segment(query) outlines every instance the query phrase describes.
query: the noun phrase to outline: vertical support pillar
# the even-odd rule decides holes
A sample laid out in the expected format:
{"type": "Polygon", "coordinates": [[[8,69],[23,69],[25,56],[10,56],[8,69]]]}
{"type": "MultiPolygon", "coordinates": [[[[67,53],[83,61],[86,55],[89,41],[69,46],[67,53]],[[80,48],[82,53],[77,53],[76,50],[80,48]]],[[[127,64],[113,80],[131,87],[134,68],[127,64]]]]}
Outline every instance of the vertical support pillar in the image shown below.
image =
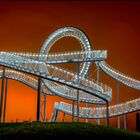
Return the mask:
{"type": "Polygon", "coordinates": [[[72,102],[72,122],[74,122],[74,114],[75,110],[74,109],[74,99],[72,102]]]}
{"type": "Polygon", "coordinates": [[[66,122],[65,113],[63,113],[63,122],[66,122]]]}
{"type": "MultiPolygon", "coordinates": [[[[86,103],[86,108],[88,108],[88,103],[86,103]]],[[[88,119],[86,117],[86,123],[88,123],[88,119]]],[[[86,95],[87,95],[87,94],[86,93],[86,95]]]]}
{"type": "Polygon", "coordinates": [[[140,132],[140,115],[138,111],[136,114],[136,131],[140,132]]]}
{"type": "Polygon", "coordinates": [[[44,122],[46,122],[46,100],[47,96],[48,95],[44,94],[44,122]]]}
{"type": "MultiPolygon", "coordinates": [[[[86,108],[90,107],[89,106],[88,102],[87,104],[86,102],[86,108]]],[[[87,117],[85,120],[87,124],[89,120],[88,119],[87,117]]],[[[86,94],[86,101],[88,98],[88,96],[87,98],[88,94],[86,94]]],[[[87,76],[86,74],[85,79],[87,76]]]]}
{"type": "MultiPolygon", "coordinates": [[[[100,69],[98,65],[97,70],[97,82],[96,80],[97,84],[99,84],[100,73],[100,69]]],[[[97,124],[100,125],[100,120],[101,119],[97,118],[97,124]]],[[[99,103],[98,105],[98,109],[100,107],[99,103]]],[[[99,117],[99,113],[98,111],[98,115],[99,117]]]]}
{"type": "Polygon", "coordinates": [[[77,90],[77,122],[79,122],[79,90],[77,90]]]}
{"type": "MultiPolygon", "coordinates": [[[[117,100],[118,108],[118,112],[120,112],[120,105],[119,107],[120,101],[120,92],[119,81],[117,81],[117,100]]],[[[118,115],[118,128],[120,128],[120,115],[118,115]]]]}
{"type": "Polygon", "coordinates": [[[3,103],[4,89],[4,85],[5,71],[5,67],[3,67],[3,73],[2,78],[1,89],[1,93],[0,106],[0,122],[2,122],[2,115],[3,107],[3,103]]]}
{"type": "Polygon", "coordinates": [[[5,122],[6,113],[6,109],[7,99],[7,95],[8,83],[8,78],[6,78],[6,84],[5,91],[4,104],[4,111],[3,118],[3,122],[5,122]]]}
{"type": "Polygon", "coordinates": [[[100,69],[101,68],[97,67],[97,78],[96,83],[98,84],[99,83],[100,73],[100,69]]]}
{"type": "Polygon", "coordinates": [[[109,109],[108,100],[106,103],[106,125],[109,126],[109,109]]]}
{"type": "Polygon", "coordinates": [[[127,129],[127,114],[124,114],[124,129],[127,129]]]}
{"type": "MultiPolygon", "coordinates": [[[[79,122],[79,90],[77,90],[77,122],[79,122]]],[[[79,75],[80,67],[80,63],[78,61],[77,68],[77,82],[79,85],[79,75]]]]}
{"type": "Polygon", "coordinates": [[[41,78],[39,76],[38,83],[38,88],[37,101],[37,121],[40,121],[40,103],[41,89],[41,78]]]}

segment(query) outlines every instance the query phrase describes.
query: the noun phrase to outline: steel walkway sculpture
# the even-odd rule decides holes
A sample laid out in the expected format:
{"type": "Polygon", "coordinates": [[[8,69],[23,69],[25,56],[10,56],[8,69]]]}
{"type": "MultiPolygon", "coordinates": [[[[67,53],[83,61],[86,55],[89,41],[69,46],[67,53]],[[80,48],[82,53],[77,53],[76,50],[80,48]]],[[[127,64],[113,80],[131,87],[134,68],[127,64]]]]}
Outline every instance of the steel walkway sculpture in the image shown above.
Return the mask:
{"type": "MultiPolygon", "coordinates": [[[[107,125],[109,125],[109,117],[118,116],[122,114],[126,114],[140,109],[140,99],[137,99],[116,105],[108,106],[108,102],[112,101],[112,89],[103,83],[99,82],[99,79],[95,80],[87,76],[87,74],[91,64],[95,62],[98,69],[100,69],[107,74],[119,82],[123,83],[125,85],[140,91],[140,81],[134,79],[121,73],[110,66],[104,61],[107,57],[107,51],[103,50],[91,50],[91,45],[86,35],[80,30],[76,28],[70,27],[66,27],[57,30],[48,37],[42,47],[40,53],[33,53],[29,52],[25,53],[21,52],[0,52],[0,65],[4,67],[4,69],[0,71],[0,76],[2,79],[7,78],[13,79],[21,82],[38,91],[37,120],[40,121],[40,94],[41,92],[46,95],[59,96],[69,100],[73,100],[73,104],[61,102],[60,103],[56,102],[54,106],[54,110],[50,121],[56,121],[59,110],[60,111],[70,115],[72,115],[72,121],[74,121],[74,116],[76,116],[78,122],[80,118],[84,118],[88,119],[92,118],[97,119],[102,118],[106,118],[107,125]],[[53,53],[49,53],[50,49],[57,40],[67,36],[73,37],[79,41],[81,46],[82,51],[73,52],[53,53]],[[60,64],[63,63],[77,63],[77,72],[72,72],[54,65],[52,64],[60,64]],[[86,107],[80,107],[78,102],[83,102],[91,104],[106,104],[106,107],[98,107],[94,108],[86,107]],[[33,78],[32,75],[33,75],[38,78],[33,78]],[[77,103],[74,106],[74,100],[77,103]]],[[[2,122],[2,111],[3,97],[4,91],[3,87],[4,82],[2,82],[1,98],[0,107],[0,119],[2,122]]],[[[44,121],[46,116],[44,115],[44,121]]]]}

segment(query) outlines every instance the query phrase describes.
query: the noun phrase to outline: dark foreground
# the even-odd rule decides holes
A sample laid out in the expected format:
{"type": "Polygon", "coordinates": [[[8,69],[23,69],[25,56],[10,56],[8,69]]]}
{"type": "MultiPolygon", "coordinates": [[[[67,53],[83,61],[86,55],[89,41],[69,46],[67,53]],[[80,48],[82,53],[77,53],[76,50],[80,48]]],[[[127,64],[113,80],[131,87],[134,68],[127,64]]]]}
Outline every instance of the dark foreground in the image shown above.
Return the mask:
{"type": "Polygon", "coordinates": [[[140,140],[140,133],[132,132],[121,129],[114,128],[110,127],[93,125],[94,124],[80,123],[7,123],[3,124],[0,124],[0,140],[5,139],[30,139],[43,139],[53,137],[62,137],[66,139],[66,140],[73,137],[74,139],[78,139],[75,137],[78,136],[87,139],[90,137],[91,140],[94,139],[105,139],[103,140],[110,139],[119,139],[140,140]]]}

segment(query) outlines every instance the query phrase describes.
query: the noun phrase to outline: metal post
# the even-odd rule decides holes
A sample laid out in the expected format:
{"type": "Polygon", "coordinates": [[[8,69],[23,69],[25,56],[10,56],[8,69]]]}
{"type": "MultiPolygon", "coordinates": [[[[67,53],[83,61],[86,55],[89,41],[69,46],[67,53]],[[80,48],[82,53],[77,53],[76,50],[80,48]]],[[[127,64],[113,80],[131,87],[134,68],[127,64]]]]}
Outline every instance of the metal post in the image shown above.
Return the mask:
{"type": "Polygon", "coordinates": [[[3,105],[3,101],[4,89],[4,85],[5,71],[5,67],[3,67],[3,72],[2,79],[1,90],[1,94],[0,107],[0,122],[2,122],[2,115],[3,105]]]}
{"type": "Polygon", "coordinates": [[[40,121],[40,103],[41,89],[41,78],[39,78],[38,81],[38,89],[37,102],[37,121],[40,121]]]}
{"type": "Polygon", "coordinates": [[[77,122],[79,122],[79,90],[77,90],[77,122]]]}
{"type": "Polygon", "coordinates": [[[98,85],[99,81],[100,75],[100,70],[98,66],[97,69],[97,81],[96,81],[98,85]]]}
{"type": "MultiPolygon", "coordinates": [[[[120,112],[120,105],[119,107],[120,101],[120,94],[119,81],[117,81],[117,100],[118,108],[118,112],[120,112]]],[[[118,115],[118,128],[120,128],[120,115],[118,115]]]]}
{"type": "Polygon", "coordinates": [[[138,111],[136,114],[136,131],[140,132],[140,115],[138,111]]]}
{"type": "Polygon", "coordinates": [[[7,94],[8,82],[8,78],[6,78],[6,84],[5,91],[4,104],[4,111],[3,118],[3,122],[5,122],[6,113],[6,109],[7,99],[7,94]]]}
{"type": "Polygon", "coordinates": [[[63,113],[63,122],[66,122],[65,113],[63,113]]]}
{"type": "Polygon", "coordinates": [[[109,109],[108,100],[106,103],[106,125],[109,126],[109,109]]]}
{"type": "Polygon", "coordinates": [[[44,122],[46,122],[46,99],[47,95],[45,93],[44,95],[44,122]]]}
{"type": "Polygon", "coordinates": [[[74,122],[74,111],[75,113],[74,108],[74,99],[72,102],[72,122],[74,122]]]}
{"type": "MultiPolygon", "coordinates": [[[[79,122],[79,90],[77,90],[77,122],[79,122]]],[[[77,82],[79,85],[79,75],[80,67],[80,63],[78,63],[77,66],[77,82]]]]}
{"type": "MultiPolygon", "coordinates": [[[[97,67],[97,82],[96,80],[97,84],[99,84],[100,71],[99,67],[97,67]]],[[[97,124],[100,125],[100,120],[101,119],[97,118],[97,124]]],[[[100,107],[99,103],[98,105],[98,109],[100,107]]],[[[99,116],[99,111],[98,113],[98,118],[99,116]]]]}
{"type": "MultiPolygon", "coordinates": [[[[86,102],[86,108],[90,107],[89,106],[88,102],[87,104],[86,102]]],[[[85,121],[86,121],[87,124],[88,122],[88,118],[87,117],[85,121]]],[[[88,97],[87,98],[88,95],[86,93],[86,101],[88,97]]],[[[87,75],[84,77],[87,78],[87,75]]]]}
{"type": "MultiPolygon", "coordinates": [[[[86,108],[88,108],[88,103],[86,103],[86,108]]],[[[86,123],[88,123],[88,119],[86,117],[86,123]]],[[[86,95],[87,95],[87,94],[86,93],[86,95]]]]}
{"type": "Polygon", "coordinates": [[[127,114],[124,114],[124,129],[127,129],[127,114]]]}

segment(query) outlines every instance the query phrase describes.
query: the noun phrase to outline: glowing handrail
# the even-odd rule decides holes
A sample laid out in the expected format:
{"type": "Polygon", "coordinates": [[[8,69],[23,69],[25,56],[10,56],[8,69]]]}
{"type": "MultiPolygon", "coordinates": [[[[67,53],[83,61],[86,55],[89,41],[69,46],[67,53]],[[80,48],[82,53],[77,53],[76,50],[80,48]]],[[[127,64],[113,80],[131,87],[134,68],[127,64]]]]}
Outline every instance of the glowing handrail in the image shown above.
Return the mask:
{"type": "MultiPolygon", "coordinates": [[[[129,113],[140,110],[140,98],[133,100],[125,102],[126,103],[122,103],[118,105],[113,105],[109,106],[109,117],[112,117],[121,115],[129,113]],[[118,113],[118,108],[120,108],[120,110],[118,113]]],[[[106,118],[106,107],[98,107],[94,108],[88,107],[80,107],[79,116],[81,118],[91,119],[106,118]]],[[[57,110],[65,113],[69,115],[72,115],[72,105],[64,102],[59,102],[61,103],[55,102],[58,104],[57,107],[54,107],[54,110],[57,110]]],[[[74,111],[75,109],[74,113],[76,113],[73,115],[77,116],[77,106],[74,106],[74,111]]]]}

